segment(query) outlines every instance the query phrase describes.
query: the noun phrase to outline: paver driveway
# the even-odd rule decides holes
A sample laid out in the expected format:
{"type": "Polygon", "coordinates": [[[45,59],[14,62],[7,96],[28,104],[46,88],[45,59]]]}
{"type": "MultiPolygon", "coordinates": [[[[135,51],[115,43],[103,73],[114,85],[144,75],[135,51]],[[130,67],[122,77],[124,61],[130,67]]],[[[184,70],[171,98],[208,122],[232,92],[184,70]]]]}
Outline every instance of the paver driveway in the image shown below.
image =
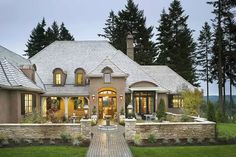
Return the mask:
{"type": "Polygon", "coordinates": [[[94,133],[87,155],[87,157],[132,157],[131,151],[130,150],[124,138],[123,133],[124,131],[124,127],[120,126],[118,126],[118,129],[111,131],[106,131],[98,129],[98,127],[96,126],[92,129],[93,135],[94,133]]]}

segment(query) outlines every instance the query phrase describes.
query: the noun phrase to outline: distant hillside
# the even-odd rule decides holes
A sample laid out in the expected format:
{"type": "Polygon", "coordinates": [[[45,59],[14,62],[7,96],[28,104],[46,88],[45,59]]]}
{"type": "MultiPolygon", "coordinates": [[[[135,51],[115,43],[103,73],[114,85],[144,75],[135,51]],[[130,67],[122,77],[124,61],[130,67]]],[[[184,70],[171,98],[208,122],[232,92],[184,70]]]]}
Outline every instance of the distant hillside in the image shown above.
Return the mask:
{"type": "MultiPolygon", "coordinates": [[[[209,96],[209,100],[213,103],[215,103],[219,100],[219,96],[209,96]]],[[[228,101],[230,101],[230,96],[228,95],[226,95],[226,101],[230,102],[228,101]]],[[[233,98],[234,103],[236,103],[236,95],[234,95],[233,98]]],[[[208,97],[204,96],[204,99],[207,100],[207,98],[208,97]]]]}

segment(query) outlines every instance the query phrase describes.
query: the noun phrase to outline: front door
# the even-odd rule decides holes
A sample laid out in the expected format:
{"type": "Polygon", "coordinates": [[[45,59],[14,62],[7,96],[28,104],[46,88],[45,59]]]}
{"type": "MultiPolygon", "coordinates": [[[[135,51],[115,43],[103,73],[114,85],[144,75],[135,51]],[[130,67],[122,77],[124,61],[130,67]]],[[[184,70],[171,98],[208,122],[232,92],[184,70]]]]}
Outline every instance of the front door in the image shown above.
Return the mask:
{"type": "Polygon", "coordinates": [[[99,119],[104,119],[105,115],[109,115],[113,118],[117,111],[117,105],[116,92],[109,90],[104,90],[100,92],[99,93],[98,105],[99,119]]]}

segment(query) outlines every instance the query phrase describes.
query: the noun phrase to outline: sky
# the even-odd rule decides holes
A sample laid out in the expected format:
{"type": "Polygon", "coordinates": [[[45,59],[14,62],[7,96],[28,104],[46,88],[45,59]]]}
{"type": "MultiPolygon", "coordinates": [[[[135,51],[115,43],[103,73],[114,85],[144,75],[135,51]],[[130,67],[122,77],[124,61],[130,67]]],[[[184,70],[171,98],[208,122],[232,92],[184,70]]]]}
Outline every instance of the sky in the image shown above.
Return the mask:
{"type": "MultiPolygon", "coordinates": [[[[50,26],[55,19],[59,23],[64,22],[65,26],[69,29],[70,33],[74,36],[75,40],[104,40],[104,38],[98,37],[98,34],[103,33],[104,23],[112,9],[115,13],[120,10],[123,9],[127,1],[125,0],[0,0],[0,45],[5,47],[8,49],[21,55],[24,54],[25,46],[32,30],[44,17],[48,26],[50,26]]],[[[200,30],[205,21],[209,22],[214,16],[211,12],[213,7],[205,3],[209,0],[181,0],[181,3],[186,15],[189,15],[188,24],[191,29],[195,30],[193,33],[193,38],[197,39],[200,30]]],[[[168,8],[172,0],[134,0],[135,3],[139,5],[139,9],[143,10],[147,20],[146,22],[147,26],[152,26],[157,27],[159,23],[161,11],[168,8]]],[[[210,95],[218,95],[217,86],[216,83],[210,85],[210,95]]],[[[206,87],[205,83],[201,81],[201,86],[205,92],[206,87]]],[[[229,94],[229,86],[227,83],[226,93],[229,94]]],[[[233,93],[236,94],[236,90],[234,87],[233,93]]],[[[154,29],[153,33],[157,33],[156,29],[154,29]]]]}

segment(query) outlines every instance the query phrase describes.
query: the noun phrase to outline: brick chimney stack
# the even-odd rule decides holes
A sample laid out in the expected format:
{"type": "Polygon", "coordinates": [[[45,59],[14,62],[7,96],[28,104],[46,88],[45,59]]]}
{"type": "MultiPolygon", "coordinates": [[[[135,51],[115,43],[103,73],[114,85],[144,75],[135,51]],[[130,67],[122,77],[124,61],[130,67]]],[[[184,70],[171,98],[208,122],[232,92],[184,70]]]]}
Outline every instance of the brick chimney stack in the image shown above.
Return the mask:
{"type": "Polygon", "coordinates": [[[28,78],[34,82],[35,82],[35,75],[36,67],[33,65],[22,65],[21,64],[20,69],[28,78]]]}

